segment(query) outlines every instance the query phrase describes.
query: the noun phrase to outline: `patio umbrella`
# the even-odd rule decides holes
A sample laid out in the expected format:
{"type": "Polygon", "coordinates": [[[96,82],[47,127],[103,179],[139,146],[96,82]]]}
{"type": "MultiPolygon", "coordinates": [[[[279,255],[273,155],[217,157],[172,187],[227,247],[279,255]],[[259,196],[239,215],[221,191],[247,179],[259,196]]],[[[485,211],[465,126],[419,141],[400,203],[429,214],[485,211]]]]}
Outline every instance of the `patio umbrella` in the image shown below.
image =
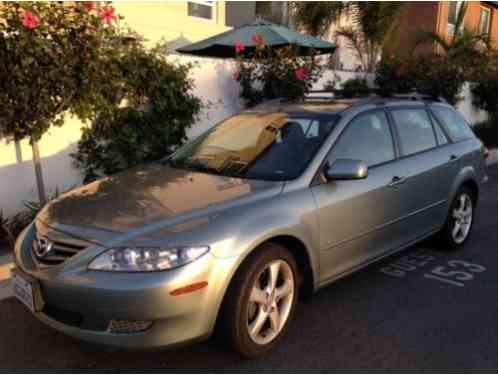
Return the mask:
{"type": "Polygon", "coordinates": [[[299,55],[303,56],[310,55],[312,51],[316,54],[326,54],[333,53],[337,45],[308,35],[301,34],[286,27],[263,21],[257,21],[252,24],[239,27],[186,46],[176,50],[179,52],[199,56],[208,57],[231,58],[236,57],[235,44],[241,41],[245,46],[244,55],[247,57],[251,56],[256,46],[254,36],[259,35],[263,38],[266,45],[272,47],[280,47],[292,45],[297,46],[299,55]]]}

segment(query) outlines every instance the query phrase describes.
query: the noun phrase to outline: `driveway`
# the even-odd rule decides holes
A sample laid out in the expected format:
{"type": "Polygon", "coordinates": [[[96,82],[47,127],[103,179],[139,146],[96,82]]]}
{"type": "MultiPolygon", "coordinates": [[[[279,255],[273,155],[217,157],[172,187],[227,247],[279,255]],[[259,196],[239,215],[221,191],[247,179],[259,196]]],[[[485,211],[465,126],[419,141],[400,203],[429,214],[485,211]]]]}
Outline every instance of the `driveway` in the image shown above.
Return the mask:
{"type": "Polygon", "coordinates": [[[25,307],[10,297],[0,302],[1,329],[0,342],[0,371],[75,372],[311,372],[495,372],[498,367],[498,165],[489,168],[490,180],[482,194],[473,236],[466,248],[458,252],[446,252],[438,250],[430,243],[425,243],[340,281],[321,291],[309,302],[299,304],[296,318],[283,345],[268,358],[251,361],[242,360],[213,341],[185,348],[156,352],[132,352],[99,347],[72,339],[45,327],[29,314],[25,307]],[[465,272],[461,274],[449,273],[456,270],[465,272]]]}

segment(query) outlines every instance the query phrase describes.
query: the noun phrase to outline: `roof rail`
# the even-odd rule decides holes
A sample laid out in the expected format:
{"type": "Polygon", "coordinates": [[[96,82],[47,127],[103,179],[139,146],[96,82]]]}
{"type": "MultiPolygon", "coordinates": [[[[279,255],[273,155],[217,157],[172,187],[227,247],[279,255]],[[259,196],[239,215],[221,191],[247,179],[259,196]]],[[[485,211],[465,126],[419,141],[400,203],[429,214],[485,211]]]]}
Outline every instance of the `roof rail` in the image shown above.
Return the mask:
{"type": "Polygon", "coordinates": [[[397,99],[419,101],[429,101],[447,103],[447,102],[444,98],[426,94],[419,93],[415,91],[407,93],[402,93],[386,95],[382,94],[379,89],[373,88],[366,90],[361,90],[356,96],[350,90],[335,89],[311,90],[304,99],[307,100],[320,100],[343,99],[366,99],[362,101],[362,103],[370,101],[380,101],[388,99],[397,99]],[[313,95],[315,94],[321,94],[319,95],[313,95]]]}
{"type": "Polygon", "coordinates": [[[416,92],[409,92],[411,93],[401,94],[394,94],[390,96],[391,98],[402,99],[416,100],[423,101],[430,101],[437,102],[448,103],[447,100],[442,97],[428,94],[424,94],[416,92]]]}

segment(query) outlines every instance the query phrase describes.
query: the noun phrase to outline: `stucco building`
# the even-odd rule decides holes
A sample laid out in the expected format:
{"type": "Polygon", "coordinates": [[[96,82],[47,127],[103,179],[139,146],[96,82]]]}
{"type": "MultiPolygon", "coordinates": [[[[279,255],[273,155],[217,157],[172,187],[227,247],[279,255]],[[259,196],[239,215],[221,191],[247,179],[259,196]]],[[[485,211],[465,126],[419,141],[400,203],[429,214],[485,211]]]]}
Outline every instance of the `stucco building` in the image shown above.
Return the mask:
{"type": "MultiPolygon", "coordinates": [[[[455,31],[455,25],[458,13],[464,1],[413,1],[407,3],[405,7],[402,11],[396,28],[391,36],[387,50],[399,56],[405,56],[413,52],[418,37],[422,31],[426,31],[433,32],[448,38],[454,35],[455,31]]],[[[498,49],[498,2],[488,1],[468,1],[464,21],[465,26],[468,30],[489,35],[493,47],[498,49]]],[[[419,46],[416,50],[417,53],[432,52],[436,52],[436,45],[419,46]]]]}

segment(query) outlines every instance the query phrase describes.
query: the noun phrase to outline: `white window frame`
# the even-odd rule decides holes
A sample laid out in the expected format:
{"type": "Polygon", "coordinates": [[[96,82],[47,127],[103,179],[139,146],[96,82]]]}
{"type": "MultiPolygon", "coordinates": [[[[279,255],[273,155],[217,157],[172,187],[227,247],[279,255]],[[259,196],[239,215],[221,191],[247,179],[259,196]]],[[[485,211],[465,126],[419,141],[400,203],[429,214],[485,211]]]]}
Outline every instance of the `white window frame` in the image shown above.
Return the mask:
{"type": "Polygon", "coordinates": [[[479,32],[482,33],[481,28],[482,13],[485,12],[488,14],[486,31],[485,32],[486,34],[490,34],[491,30],[491,23],[492,11],[490,8],[483,6],[480,7],[479,20],[479,32]]]}
{"type": "MultiPolygon", "coordinates": [[[[449,19],[447,19],[447,31],[448,35],[452,36],[455,35],[455,25],[454,23],[450,23],[449,19]]],[[[463,1],[453,1],[451,2],[456,3],[456,12],[455,14],[457,18],[463,3],[463,1]]],[[[466,14],[464,17],[465,18],[466,14]]]]}
{"type": "Polygon", "coordinates": [[[194,0],[192,1],[186,1],[185,4],[187,17],[192,18],[196,20],[200,20],[204,22],[217,23],[218,16],[217,13],[218,8],[217,7],[217,1],[210,1],[194,0]],[[190,15],[188,9],[189,3],[195,3],[197,4],[206,6],[211,7],[211,18],[209,19],[207,18],[190,15]]]}

